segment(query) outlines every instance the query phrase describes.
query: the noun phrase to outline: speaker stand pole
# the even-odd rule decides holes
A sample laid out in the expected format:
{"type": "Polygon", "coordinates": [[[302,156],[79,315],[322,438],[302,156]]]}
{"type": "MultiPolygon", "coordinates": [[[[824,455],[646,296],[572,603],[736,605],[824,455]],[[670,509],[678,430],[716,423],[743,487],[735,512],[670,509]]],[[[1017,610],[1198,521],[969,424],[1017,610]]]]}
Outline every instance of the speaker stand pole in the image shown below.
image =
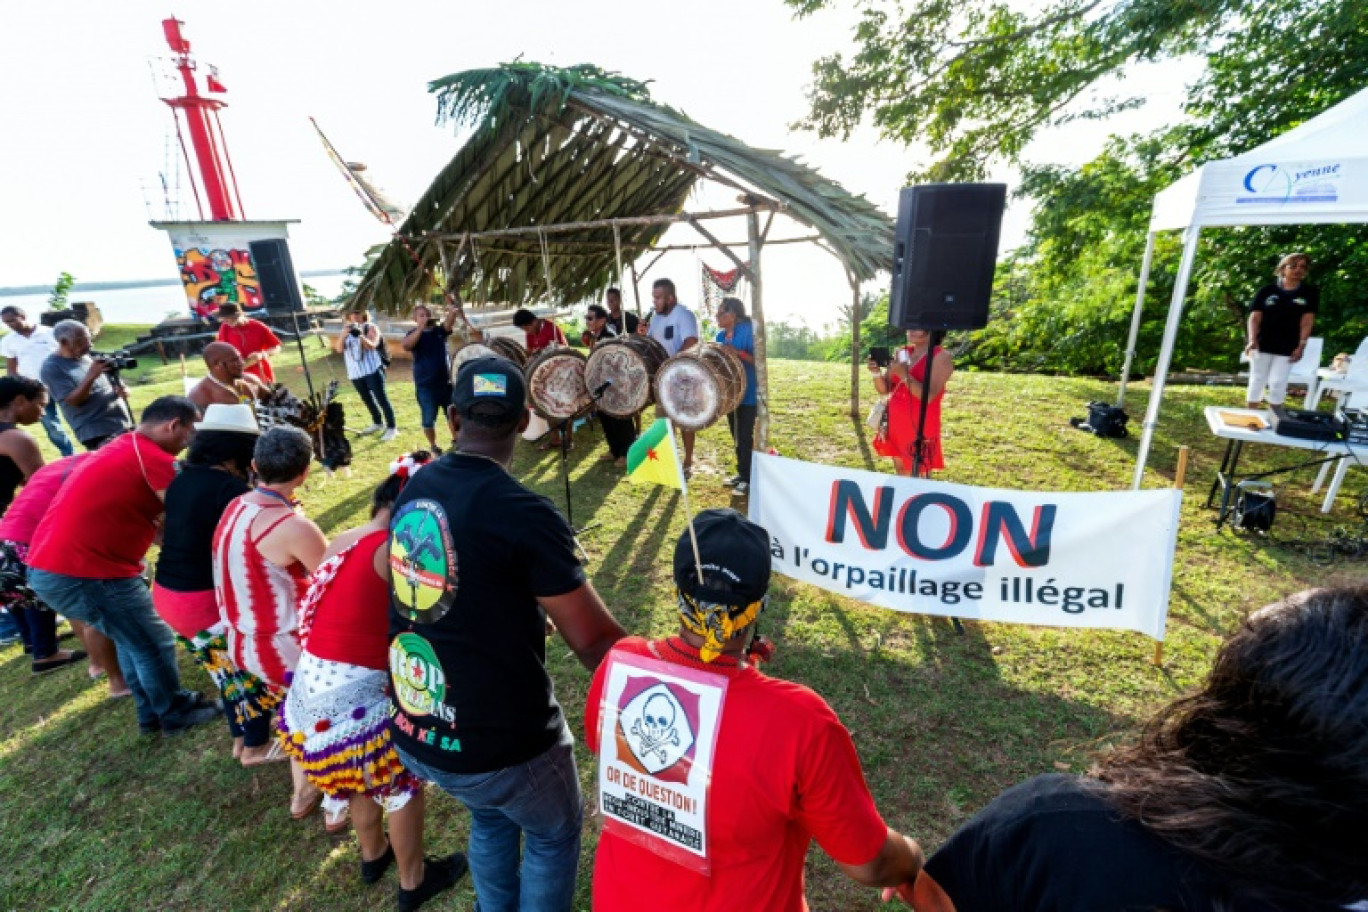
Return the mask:
{"type": "MultiPolygon", "coordinates": [[[[918,397],[918,415],[917,428],[913,452],[913,464],[912,477],[929,479],[931,470],[927,441],[925,435],[925,427],[929,406],[929,394],[931,386],[932,362],[935,347],[933,345],[923,357],[925,367],[922,385],[922,395],[918,397]]],[[[950,619],[957,635],[964,635],[966,631],[960,618],[953,616],[950,619]]],[[[908,369],[908,379],[911,380],[911,365],[908,369]]]]}

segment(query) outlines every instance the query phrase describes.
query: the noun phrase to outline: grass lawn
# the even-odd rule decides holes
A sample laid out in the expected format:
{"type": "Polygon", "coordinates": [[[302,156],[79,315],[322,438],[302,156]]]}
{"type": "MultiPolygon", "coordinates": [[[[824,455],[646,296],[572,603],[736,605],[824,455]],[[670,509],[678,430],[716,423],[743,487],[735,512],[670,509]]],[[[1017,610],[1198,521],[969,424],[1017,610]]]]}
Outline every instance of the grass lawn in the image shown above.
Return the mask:
{"type": "MultiPolygon", "coordinates": [[[[1220,640],[1249,610],[1302,587],[1361,579],[1362,565],[1315,566],[1292,551],[1213,530],[1212,513],[1201,506],[1223,449],[1205,428],[1202,406],[1240,403],[1241,389],[1170,386],[1151,462],[1151,485],[1170,483],[1179,443],[1192,447],[1163,668],[1151,666],[1152,642],[1140,635],[970,623],[962,637],[944,620],[868,607],[777,576],[762,627],[779,648],[768,673],[808,684],[830,702],[852,732],[878,805],[889,823],[934,849],[956,826],[1004,787],[1039,772],[1086,769],[1091,754],[1202,677],[1220,640]]],[[[361,886],[354,839],[326,838],[319,816],[301,824],[288,818],[288,773],[284,765],[248,772],[230,759],[226,728],[210,724],[169,742],[138,737],[129,701],[110,702],[79,668],[33,679],[17,645],[0,655],[0,907],[31,909],[390,909],[395,875],[373,890],[361,886]]],[[[1137,441],[1102,441],[1067,426],[1089,400],[1114,396],[1111,384],[1053,377],[959,373],[945,399],[946,481],[1038,490],[1116,490],[1129,486],[1137,441]]],[[[583,538],[593,582],[629,632],[660,636],[675,629],[669,556],[685,521],[677,493],[619,483],[597,431],[580,432],[570,460],[577,523],[598,522],[583,538]]],[[[862,425],[848,417],[848,365],[778,361],[772,365],[773,444],[785,457],[885,470],[888,462],[874,458],[862,425]]],[[[306,511],[331,535],[364,521],[370,490],[393,455],[422,443],[406,362],[396,362],[389,382],[402,433],[394,445],[359,439],[353,477],[312,482],[303,495],[306,511]]],[[[1278,479],[1279,533],[1324,536],[1335,523],[1353,524],[1361,476],[1351,477],[1332,518],[1322,520],[1309,490],[1312,469],[1278,479]]],[[[725,424],[700,433],[691,495],[696,508],[736,505],[721,482],[734,468],[725,424]]],[[[809,855],[808,894],[813,909],[877,909],[876,892],[856,887],[816,850],[809,855]]],[[[588,675],[559,640],[548,644],[548,662],[573,729],[579,734],[588,675]]],[[[468,820],[457,804],[438,791],[428,798],[428,851],[448,852],[465,847],[468,820]]],[[[521,445],[512,470],[525,484],[564,503],[556,457],[521,445]]],[[[153,355],[131,377],[134,408],[181,389],[179,366],[161,366],[153,355]]],[[[316,383],[340,377],[353,427],[368,423],[338,361],[314,344],[308,348],[316,383]]],[[[586,908],[598,821],[586,822],[577,907],[586,908]]],[[[276,361],[281,378],[299,392],[305,386],[295,352],[289,349],[276,361]]],[[[1290,465],[1297,456],[1251,447],[1246,465],[1290,465]]],[[[428,908],[470,909],[469,879],[428,908]]],[[[133,341],[132,328],[111,326],[96,342],[104,350],[133,341]]],[[[593,760],[581,747],[578,759],[586,799],[592,802],[593,760]]],[[[206,677],[184,656],[181,671],[188,685],[210,691],[206,677]]],[[[1135,417],[1149,389],[1141,384],[1129,403],[1135,417]]]]}

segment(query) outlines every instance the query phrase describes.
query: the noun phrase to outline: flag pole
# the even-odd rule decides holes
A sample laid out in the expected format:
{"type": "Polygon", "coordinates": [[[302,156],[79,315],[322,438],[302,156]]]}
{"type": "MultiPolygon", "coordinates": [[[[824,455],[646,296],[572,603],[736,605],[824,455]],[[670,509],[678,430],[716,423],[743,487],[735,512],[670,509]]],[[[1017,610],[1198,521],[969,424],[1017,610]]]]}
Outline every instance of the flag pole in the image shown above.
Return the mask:
{"type": "Polygon", "coordinates": [[[674,457],[675,468],[678,473],[683,504],[685,511],[689,535],[695,559],[696,574],[700,585],[704,583],[700,554],[692,512],[688,497],[688,484],[674,446],[674,429],[673,422],[666,418],[671,438],[671,449],[675,450],[674,457]]]}

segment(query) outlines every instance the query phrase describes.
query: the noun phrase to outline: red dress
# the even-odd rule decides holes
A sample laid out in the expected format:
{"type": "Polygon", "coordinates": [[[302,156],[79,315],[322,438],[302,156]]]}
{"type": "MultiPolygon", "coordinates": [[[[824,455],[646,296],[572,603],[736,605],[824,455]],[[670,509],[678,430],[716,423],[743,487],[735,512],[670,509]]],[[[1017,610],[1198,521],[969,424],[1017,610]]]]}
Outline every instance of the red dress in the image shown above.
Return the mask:
{"type": "MultiPolygon", "coordinates": [[[[265,323],[249,318],[242,326],[235,326],[224,323],[219,326],[216,339],[231,345],[245,358],[254,353],[271,350],[282,345],[279,339],[265,323]]],[[[245,367],[245,373],[252,374],[269,386],[274,384],[275,379],[273,369],[269,360],[261,360],[245,367]]]]}
{"type": "MultiPolygon", "coordinates": [[[[913,451],[916,440],[920,403],[901,379],[892,378],[893,387],[888,401],[886,430],[874,440],[874,448],[879,454],[892,458],[904,472],[910,472],[913,467],[913,451]]],[[[924,435],[927,449],[926,464],[930,470],[942,470],[945,466],[941,443],[941,402],[944,390],[927,405],[924,435]]],[[[928,366],[939,349],[933,349],[929,355],[918,360],[909,371],[911,378],[924,386],[928,366]]],[[[911,354],[910,345],[900,350],[911,354]]]]}

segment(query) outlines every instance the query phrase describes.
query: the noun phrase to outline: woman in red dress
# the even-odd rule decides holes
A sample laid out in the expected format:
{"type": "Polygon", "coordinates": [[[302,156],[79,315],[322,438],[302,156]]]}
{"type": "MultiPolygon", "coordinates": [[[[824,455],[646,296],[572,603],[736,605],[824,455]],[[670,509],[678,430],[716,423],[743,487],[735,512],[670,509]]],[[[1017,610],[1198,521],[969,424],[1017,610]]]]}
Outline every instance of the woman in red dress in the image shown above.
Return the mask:
{"type": "Polygon", "coordinates": [[[940,436],[941,400],[947,383],[954,369],[951,356],[939,345],[944,333],[932,333],[925,330],[907,330],[907,346],[898,349],[885,373],[871,358],[867,365],[873,375],[876,393],[887,396],[886,425],[873,442],[876,452],[893,459],[899,475],[912,475],[921,397],[926,387],[926,375],[928,360],[932,368],[924,434],[926,448],[922,469],[927,472],[945,469],[940,436]]]}

